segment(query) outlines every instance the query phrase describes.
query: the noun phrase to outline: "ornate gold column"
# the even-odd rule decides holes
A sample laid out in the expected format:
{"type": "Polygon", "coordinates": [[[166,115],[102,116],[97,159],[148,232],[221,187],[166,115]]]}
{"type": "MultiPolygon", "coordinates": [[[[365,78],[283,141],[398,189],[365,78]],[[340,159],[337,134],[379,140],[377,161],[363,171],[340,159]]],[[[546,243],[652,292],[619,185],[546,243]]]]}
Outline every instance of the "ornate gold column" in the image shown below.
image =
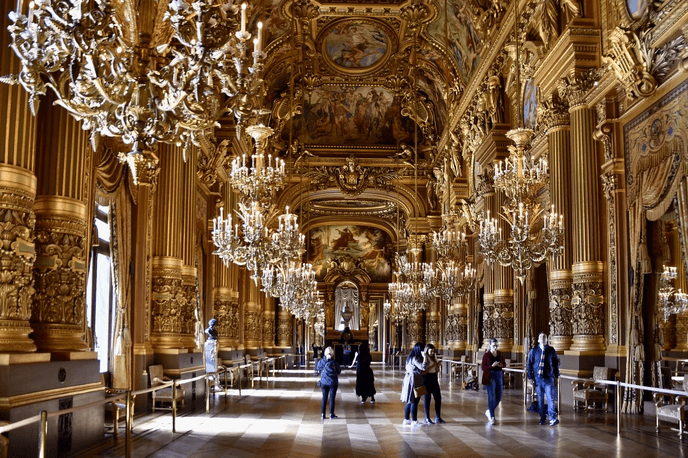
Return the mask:
{"type": "MultiPolygon", "coordinates": [[[[543,108],[540,112],[540,122],[547,129],[550,167],[551,174],[550,187],[551,202],[557,212],[563,216],[565,226],[571,226],[571,161],[570,154],[571,140],[570,117],[567,105],[557,98],[553,98],[543,104],[543,108]]],[[[572,343],[572,308],[571,304],[573,275],[571,270],[573,255],[572,232],[570,228],[564,231],[564,249],[561,254],[550,261],[549,309],[550,315],[550,344],[559,351],[568,350],[572,343]]]]}
{"type": "MultiPolygon", "coordinates": [[[[27,92],[19,85],[0,84],[0,106],[4,107],[0,114],[0,216],[3,237],[0,258],[0,287],[4,293],[0,302],[0,352],[34,352],[37,347],[28,336],[33,331],[29,324],[34,288],[32,270],[35,258],[34,235],[35,216],[33,210],[37,187],[37,181],[34,174],[35,164],[36,120],[30,111],[27,92]]],[[[0,8],[2,31],[0,35],[0,45],[3,49],[0,70],[1,75],[18,74],[22,68],[19,61],[8,48],[11,41],[6,27],[11,24],[7,14],[17,6],[14,2],[3,2],[0,8]]]]}
{"type": "Polygon", "coordinates": [[[276,320],[275,312],[276,302],[275,298],[263,295],[263,323],[262,330],[263,342],[262,344],[263,348],[271,348],[275,347],[276,339],[276,334],[275,330],[276,320]]]}
{"type": "Polygon", "coordinates": [[[187,151],[187,160],[182,166],[183,179],[182,186],[181,235],[183,269],[182,267],[182,286],[183,304],[180,308],[181,333],[180,338],[182,347],[193,349],[197,347],[195,339],[196,321],[195,311],[198,306],[197,278],[198,274],[196,264],[196,208],[197,186],[197,148],[193,147],[187,151]]]}
{"type": "Polygon", "coordinates": [[[179,185],[184,181],[182,152],[180,147],[162,144],[159,146],[160,164],[160,176],[155,197],[153,228],[152,297],[151,306],[151,343],[154,349],[180,349],[186,347],[184,319],[188,305],[183,289],[183,262],[182,237],[179,229],[183,224],[182,220],[183,204],[183,187],[179,185]]]}
{"type": "Polygon", "coordinates": [[[572,308],[573,340],[570,350],[575,352],[596,353],[605,351],[604,332],[604,266],[601,255],[601,237],[599,237],[600,207],[599,184],[600,166],[593,134],[595,125],[592,113],[584,103],[584,97],[594,82],[589,74],[582,74],[561,81],[559,87],[559,96],[568,101],[571,120],[571,149],[572,181],[571,187],[572,217],[567,229],[571,230],[575,242],[572,268],[573,278],[572,308]]]}
{"type": "MultiPolygon", "coordinates": [[[[491,325],[492,333],[489,337],[497,338],[499,345],[500,351],[507,353],[510,352],[514,345],[514,275],[513,268],[509,266],[505,267],[496,263],[492,266],[494,274],[494,288],[493,292],[494,306],[492,313],[492,321],[491,325]]],[[[506,197],[501,191],[495,194],[494,216],[498,218],[498,224],[502,234],[510,234],[510,225],[502,218],[497,216],[505,203],[506,197]]]]}
{"type": "Polygon", "coordinates": [[[88,221],[92,214],[87,192],[92,175],[90,168],[90,157],[87,136],[75,119],[70,116],[67,111],[52,104],[54,97],[49,96],[39,109],[38,118],[43,131],[38,137],[36,146],[38,190],[34,208],[36,216],[36,260],[34,264],[35,294],[33,300],[31,319],[34,341],[40,351],[56,352],[83,351],[89,349],[85,339],[85,311],[87,260],[89,243],[88,234],[91,227],[88,221]]]}
{"type": "Polygon", "coordinates": [[[456,324],[456,332],[454,350],[466,350],[468,343],[467,339],[468,335],[468,307],[467,303],[461,301],[466,299],[462,297],[456,306],[456,312],[455,316],[456,324]]]}
{"type": "Polygon", "coordinates": [[[292,340],[294,331],[292,314],[290,314],[288,310],[283,307],[279,307],[277,321],[278,319],[277,328],[277,346],[284,349],[291,348],[292,346],[292,340]]]}
{"type": "Polygon", "coordinates": [[[259,297],[260,293],[259,288],[248,274],[244,276],[244,286],[248,292],[248,296],[246,301],[243,306],[244,314],[244,347],[247,349],[255,349],[260,348],[262,341],[262,322],[263,312],[259,297]]]}
{"type": "Polygon", "coordinates": [[[409,349],[413,347],[417,342],[423,342],[423,317],[422,312],[414,312],[410,314],[407,319],[407,345],[409,349]]]}
{"type": "MultiPolygon", "coordinates": [[[[483,260],[484,283],[483,304],[482,314],[483,318],[482,326],[483,344],[482,348],[486,350],[488,348],[490,340],[495,334],[495,324],[494,320],[495,304],[495,299],[494,295],[497,264],[489,265],[483,260]]],[[[491,215],[497,216],[495,210],[497,208],[494,190],[491,183],[483,182],[483,186],[486,191],[483,198],[485,211],[489,210],[491,215]]]]}
{"type": "MultiPolygon", "coordinates": [[[[214,268],[213,307],[214,317],[218,319],[218,346],[222,349],[238,348],[240,341],[239,298],[238,288],[239,274],[239,266],[232,264],[226,267],[219,257],[214,256],[214,268]]],[[[230,186],[225,183],[222,189],[223,203],[229,215],[234,207],[234,194],[230,186]]]]}

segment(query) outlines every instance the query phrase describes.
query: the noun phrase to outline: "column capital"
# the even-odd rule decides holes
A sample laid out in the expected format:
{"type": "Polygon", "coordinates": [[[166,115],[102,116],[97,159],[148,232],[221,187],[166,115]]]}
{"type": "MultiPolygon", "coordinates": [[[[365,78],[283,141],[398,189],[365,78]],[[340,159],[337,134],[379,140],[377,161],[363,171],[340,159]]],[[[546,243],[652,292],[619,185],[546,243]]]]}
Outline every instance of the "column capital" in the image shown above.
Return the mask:
{"type": "Polygon", "coordinates": [[[567,103],[556,97],[552,97],[548,100],[546,100],[537,106],[538,125],[544,125],[547,130],[551,130],[559,128],[565,128],[570,127],[570,122],[569,107],[567,103]]]}
{"type": "Polygon", "coordinates": [[[603,75],[605,70],[601,68],[594,67],[577,74],[567,76],[561,79],[558,84],[558,91],[559,97],[568,103],[570,110],[585,105],[585,98],[587,94],[596,84],[603,75]]]}

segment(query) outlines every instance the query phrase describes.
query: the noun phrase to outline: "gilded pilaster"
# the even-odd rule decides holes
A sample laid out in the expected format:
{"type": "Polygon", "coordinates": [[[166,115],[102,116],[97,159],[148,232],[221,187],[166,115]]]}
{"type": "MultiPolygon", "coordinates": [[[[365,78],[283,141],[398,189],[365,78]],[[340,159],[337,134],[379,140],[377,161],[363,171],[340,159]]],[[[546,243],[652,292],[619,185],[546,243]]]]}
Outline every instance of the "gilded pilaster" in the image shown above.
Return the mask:
{"type": "MultiPolygon", "coordinates": [[[[551,202],[554,206],[556,212],[562,215],[565,227],[570,225],[572,213],[571,204],[571,159],[570,154],[571,142],[570,117],[567,105],[555,97],[550,100],[544,102],[538,113],[540,124],[547,128],[550,169],[551,173],[550,188],[551,202]]],[[[559,351],[568,350],[572,343],[572,325],[571,304],[573,275],[571,270],[573,255],[572,230],[564,230],[563,251],[559,256],[553,258],[550,263],[549,301],[550,321],[550,343],[559,351]]]]}
{"type": "Polygon", "coordinates": [[[180,147],[160,144],[160,177],[155,199],[152,242],[153,246],[151,316],[151,343],[154,348],[169,348],[178,349],[187,347],[186,339],[183,335],[187,329],[184,323],[188,314],[189,306],[184,290],[183,279],[182,239],[179,229],[182,224],[183,200],[183,187],[179,185],[184,180],[182,153],[180,147]]]}
{"type": "Polygon", "coordinates": [[[246,349],[256,349],[260,347],[262,343],[262,329],[263,331],[262,321],[263,313],[259,297],[260,292],[258,287],[246,274],[244,286],[248,289],[248,299],[244,304],[244,345],[246,349]]]}
{"type": "Polygon", "coordinates": [[[584,102],[584,96],[593,85],[594,81],[591,72],[562,80],[559,89],[559,96],[568,101],[571,120],[571,154],[572,172],[571,195],[573,203],[570,229],[575,243],[572,269],[573,275],[572,300],[573,343],[569,349],[573,351],[597,353],[605,350],[604,333],[604,266],[601,260],[601,240],[598,226],[600,219],[599,181],[600,165],[593,134],[595,125],[593,115],[584,102]]]}
{"type": "MultiPolygon", "coordinates": [[[[510,352],[514,343],[514,273],[513,268],[509,266],[503,266],[496,263],[493,265],[494,279],[494,288],[493,292],[494,302],[494,306],[491,317],[492,322],[491,325],[492,332],[490,336],[498,339],[501,351],[510,352]]],[[[495,194],[495,205],[494,209],[495,215],[503,208],[506,202],[506,197],[501,191],[495,194]]],[[[498,225],[502,234],[509,234],[511,229],[510,225],[502,218],[498,218],[498,225]]]]}

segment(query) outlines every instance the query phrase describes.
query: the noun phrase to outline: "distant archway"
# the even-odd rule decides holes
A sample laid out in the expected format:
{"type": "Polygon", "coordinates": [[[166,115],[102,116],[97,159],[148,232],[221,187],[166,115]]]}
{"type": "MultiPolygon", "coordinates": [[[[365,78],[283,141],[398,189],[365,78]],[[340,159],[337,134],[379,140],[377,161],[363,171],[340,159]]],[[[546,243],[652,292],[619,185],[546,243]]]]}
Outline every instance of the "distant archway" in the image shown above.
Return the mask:
{"type": "Polygon", "coordinates": [[[342,316],[342,311],[344,308],[345,304],[348,304],[353,313],[353,315],[349,323],[349,328],[352,330],[360,330],[360,297],[358,285],[353,282],[347,280],[340,283],[335,290],[335,329],[339,331],[343,331],[345,326],[342,316]]]}

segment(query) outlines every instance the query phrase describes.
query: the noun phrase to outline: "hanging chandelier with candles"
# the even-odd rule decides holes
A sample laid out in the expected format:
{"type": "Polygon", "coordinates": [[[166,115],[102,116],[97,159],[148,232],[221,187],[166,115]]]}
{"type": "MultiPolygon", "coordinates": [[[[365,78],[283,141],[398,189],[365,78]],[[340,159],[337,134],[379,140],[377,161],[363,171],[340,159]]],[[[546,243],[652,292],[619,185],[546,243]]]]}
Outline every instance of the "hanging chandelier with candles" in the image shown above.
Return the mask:
{"type": "Polygon", "coordinates": [[[475,272],[470,263],[463,265],[459,264],[453,260],[449,261],[437,261],[434,268],[428,264],[425,269],[423,281],[428,292],[436,297],[442,298],[445,302],[449,303],[455,298],[468,295],[472,290],[475,284],[475,272]]]}
{"type": "Polygon", "coordinates": [[[139,0],[137,12],[126,3],[109,0],[74,1],[54,0],[32,0],[26,16],[20,11],[21,1],[9,16],[12,23],[8,28],[12,42],[11,46],[21,63],[20,74],[3,77],[2,82],[21,85],[28,92],[31,110],[36,115],[40,96],[51,90],[57,97],[56,103],[67,110],[88,129],[95,149],[100,136],[120,137],[132,149],[119,157],[129,164],[136,183],[139,164],[158,161],[151,149],[156,142],[199,145],[199,136],[208,135],[227,112],[232,112],[241,126],[256,110],[255,100],[261,91],[264,54],[261,48],[261,23],[249,61],[248,45],[251,35],[246,29],[247,3],[238,8],[231,0],[171,0],[161,22],[156,19],[164,5],[153,0],[139,0]]]}
{"type": "Polygon", "coordinates": [[[563,217],[555,212],[553,206],[546,212],[542,210],[537,200],[537,195],[542,188],[548,185],[548,169],[547,162],[543,160],[536,162],[532,161],[527,149],[534,132],[529,129],[519,128],[508,131],[506,135],[515,142],[515,146],[509,146],[510,154],[506,161],[495,165],[494,186],[496,191],[502,191],[507,197],[501,217],[510,225],[510,239],[505,241],[496,218],[490,217],[489,210],[484,222],[480,221],[479,249],[489,264],[496,262],[503,266],[511,266],[520,282],[523,283],[527,271],[550,256],[556,256],[562,252],[564,228],[563,217]],[[543,224],[539,234],[535,230],[535,224],[541,220],[543,224]]]}
{"type": "Polygon", "coordinates": [[[664,322],[668,321],[671,315],[685,313],[688,309],[688,295],[680,290],[682,289],[675,290],[672,283],[677,277],[677,271],[676,267],[672,267],[664,266],[662,274],[660,275],[659,288],[659,294],[660,310],[663,314],[664,322]]]}

